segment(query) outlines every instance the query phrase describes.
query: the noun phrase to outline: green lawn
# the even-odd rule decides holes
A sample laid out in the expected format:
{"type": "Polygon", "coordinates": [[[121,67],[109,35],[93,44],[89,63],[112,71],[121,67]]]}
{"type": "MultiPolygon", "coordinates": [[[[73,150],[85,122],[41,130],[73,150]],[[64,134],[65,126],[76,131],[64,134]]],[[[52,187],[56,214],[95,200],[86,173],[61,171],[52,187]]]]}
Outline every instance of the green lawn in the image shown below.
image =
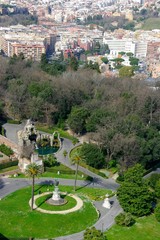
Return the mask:
{"type": "Polygon", "coordinates": [[[160,29],[160,18],[150,18],[145,20],[143,26],[142,24],[142,28],[143,30],[147,30],[160,29]]]}
{"type": "MultiPolygon", "coordinates": [[[[73,172],[73,170],[66,166],[60,163],[60,165],[59,166],[49,167],[51,168],[46,168],[46,171],[41,175],[39,176],[42,177],[47,177],[56,178],[71,179],[75,179],[75,174],[68,174],[67,172],[73,172]],[[67,173],[62,173],[64,172],[67,171],[65,172],[67,173]],[[53,173],[52,171],[53,169],[53,173]],[[59,175],[58,173],[59,171],[59,175]]],[[[84,180],[88,177],[81,172],[79,170],[78,173],[77,179],[80,180],[84,180]]],[[[21,173],[19,173],[17,177],[18,178],[26,178],[26,175],[21,173]]],[[[14,175],[10,176],[13,177],[13,176],[14,175]]],[[[17,169],[17,166],[16,167],[17,169]]]]}
{"type": "Polygon", "coordinates": [[[41,197],[36,200],[36,205],[41,208],[46,210],[57,211],[67,210],[76,206],[77,203],[75,199],[69,196],[65,196],[65,198],[67,201],[67,203],[63,205],[59,206],[56,206],[45,203],[47,202],[45,201],[52,197],[52,194],[47,194],[49,195],[43,196],[41,197]]]}
{"type": "MultiPolygon", "coordinates": [[[[107,189],[92,188],[84,187],[78,187],[77,185],[76,193],[77,195],[82,197],[89,198],[91,200],[99,200],[104,199],[105,195],[108,194],[112,194],[112,191],[107,189]]],[[[42,192],[46,192],[47,190],[51,191],[53,190],[53,186],[39,185],[39,186],[35,192],[35,194],[38,194],[39,190],[42,192]]],[[[74,187],[70,186],[62,186],[60,185],[59,187],[60,191],[69,193],[73,193],[74,195],[74,187]]]]}
{"type": "MultiPolygon", "coordinates": [[[[11,194],[0,201],[0,233],[9,238],[31,237],[42,238],[53,238],[59,236],[66,235],[74,233],[81,231],[94,224],[98,220],[98,215],[95,209],[90,201],[85,199],[83,208],[76,212],[64,215],[44,214],[37,211],[31,211],[28,203],[31,196],[31,188],[27,186],[27,188],[19,190],[11,194]]],[[[37,192],[41,187],[41,190],[45,190],[46,187],[37,186],[37,192]]],[[[64,186],[60,188],[64,190],[68,189],[72,190],[72,188],[64,187],[64,186]]]]}
{"type": "Polygon", "coordinates": [[[160,223],[157,222],[154,215],[150,215],[152,216],[142,217],[144,218],[139,218],[136,222],[132,227],[121,227],[117,225],[114,225],[107,233],[106,231],[107,239],[110,240],[159,240],[160,238],[160,223]]]}
{"type": "Polygon", "coordinates": [[[5,168],[0,170],[0,173],[5,173],[9,171],[18,170],[19,169],[18,166],[10,166],[12,167],[5,168]]]}

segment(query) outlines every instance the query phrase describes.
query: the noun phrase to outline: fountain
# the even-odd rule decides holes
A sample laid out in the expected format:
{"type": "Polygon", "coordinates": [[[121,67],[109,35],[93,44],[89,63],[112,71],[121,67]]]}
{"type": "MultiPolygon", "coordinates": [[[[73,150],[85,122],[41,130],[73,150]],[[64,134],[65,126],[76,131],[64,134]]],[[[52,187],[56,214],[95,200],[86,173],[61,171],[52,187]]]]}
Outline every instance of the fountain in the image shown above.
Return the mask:
{"type": "Polygon", "coordinates": [[[51,198],[46,201],[48,204],[55,205],[63,205],[67,203],[67,200],[62,198],[59,190],[58,185],[59,183],[57,179],[55,181],[55,187],[51,198]]]}
{"type": "Polygon", "coordinates": [[[58,151],[58,150],[61,146],[61,141],[59,133],[56,131],[51,134],[41,133],[38,131],[36,129],[33,122],[29,119],[24,127],[24,129],[17,132],[18,138],[19,146],[23,149],[24,146],[28,146],[29,149],[33,142],[34,143],[36,151],[37,151],[39,155],[45,155],[52,154],[58,151]]]}

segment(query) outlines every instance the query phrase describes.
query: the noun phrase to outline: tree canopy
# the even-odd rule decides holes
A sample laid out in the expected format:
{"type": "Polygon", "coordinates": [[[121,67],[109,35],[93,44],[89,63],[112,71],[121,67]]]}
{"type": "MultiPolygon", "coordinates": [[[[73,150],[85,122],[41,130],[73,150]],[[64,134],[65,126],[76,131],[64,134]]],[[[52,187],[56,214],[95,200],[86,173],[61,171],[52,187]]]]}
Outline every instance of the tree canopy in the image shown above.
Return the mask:
{"type": "Polygon", "coordinates": [[[143,178],[142,179],[143,173],[143,168],[138,164],[137,164],[126,172],[124,176],[124,181],[118,190],[117,194],[121,205],[125,211],[137,216],[142,216],[150,214],[152,210],[152,204],[154,200],[154,194],[149,189],[149,187],[143,178]]]}

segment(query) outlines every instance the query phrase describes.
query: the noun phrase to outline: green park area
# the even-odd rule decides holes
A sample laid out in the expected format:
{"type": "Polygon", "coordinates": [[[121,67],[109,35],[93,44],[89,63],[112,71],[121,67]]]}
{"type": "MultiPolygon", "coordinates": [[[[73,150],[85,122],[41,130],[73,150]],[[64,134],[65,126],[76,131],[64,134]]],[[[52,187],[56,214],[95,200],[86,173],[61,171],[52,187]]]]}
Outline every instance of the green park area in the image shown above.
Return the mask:
{"type": "Polygon", "coordinates": [[[122,240],[159,240],[160,238],[160,224],[155,218],[154,214],[153,214],[149,216],[145,216],[136,220],[136,222],[133,226],[129,227],[124,227],[116,225],[113,226],[110,230],[106,232],[107,238],[109,240],[117,240],[115,239],[122,240]]]}
{"type": "Polygon", "coordinates": [[[145,30],[147,30],[160,29],[160,18],[149,18],[145,20],[143,26],[142,24],[142,29],[145,30]]]}
{"type": "MultiPolygon", "coordinates": [[[[95,193],[97,192],[99,197],[104,197],[106,193],[111,193],[107,190],[91,189],[87,188],[82,188],[76,191],[76,194],[83,199],[83,207],[76,212],[63,215],[53,214],[47,214],[41,213],[35,210],[31,211],[29,204],[29,201],[31,197],[31,187],[28,187],[17,191],[9,195],[0,201],[0,220],[1,232],[5,237],[12,238],[32,237],[41,238],[49,238],[71,234],[84,230],[88,227],[92,226],[98,219],[98,215],[96,210],[93,206],[90,198],[94,198],[97,197],[95,193]]],[[[49,186],[36,185],[35,190],[35,195],[39,193],[39,191],[46,192],[49,186]]],[[[65,186],[59,186],[60,191],[71,193],[73,192],[73,187],[65,186]]],[[[68,204],[72,207],[75,205],[74,200],[68,199],[68,204]]],[[[43,199],[39,198],[39,205],[43,199]]],[[[43,207],[45,209],[45,203],[43,207]]]]}

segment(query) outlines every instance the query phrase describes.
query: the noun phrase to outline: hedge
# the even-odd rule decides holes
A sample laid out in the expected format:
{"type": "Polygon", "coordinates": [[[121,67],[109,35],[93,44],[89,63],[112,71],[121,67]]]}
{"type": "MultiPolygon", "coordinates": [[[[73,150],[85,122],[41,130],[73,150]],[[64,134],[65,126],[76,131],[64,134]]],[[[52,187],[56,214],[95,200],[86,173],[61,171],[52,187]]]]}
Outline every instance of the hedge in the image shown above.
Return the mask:
{"type": "Polygon", "coordinates": [[[14,153],[12,149],[4,144],[1,144],[0,147],[0,151],[4,154],[8,156],[12,155],[14,153]]]}
{"type": "Polygon", "coordinates": [[[3,169],[13,166],[18,166],[18,160],[14,161],[12,161],[4,163],[1,163],[0,166],[0,170],[3,169]]]}
{"type": "Polygon", "coordinates": [[[66,174],[73,175],[75,174],[75,171],[73,170],[62,170],[52,169],[54,168],[51,169],[47,167],[45,167],[45,171],[50,172],[57,173],[58,171],[62,174],[66,174]]]}
{"type": "Polygon", "coordinates": [[[8,122],[6,123],[15,124],[21,124],[21,121],[17,120],[10,119],[6,121],[8,122]]]}

